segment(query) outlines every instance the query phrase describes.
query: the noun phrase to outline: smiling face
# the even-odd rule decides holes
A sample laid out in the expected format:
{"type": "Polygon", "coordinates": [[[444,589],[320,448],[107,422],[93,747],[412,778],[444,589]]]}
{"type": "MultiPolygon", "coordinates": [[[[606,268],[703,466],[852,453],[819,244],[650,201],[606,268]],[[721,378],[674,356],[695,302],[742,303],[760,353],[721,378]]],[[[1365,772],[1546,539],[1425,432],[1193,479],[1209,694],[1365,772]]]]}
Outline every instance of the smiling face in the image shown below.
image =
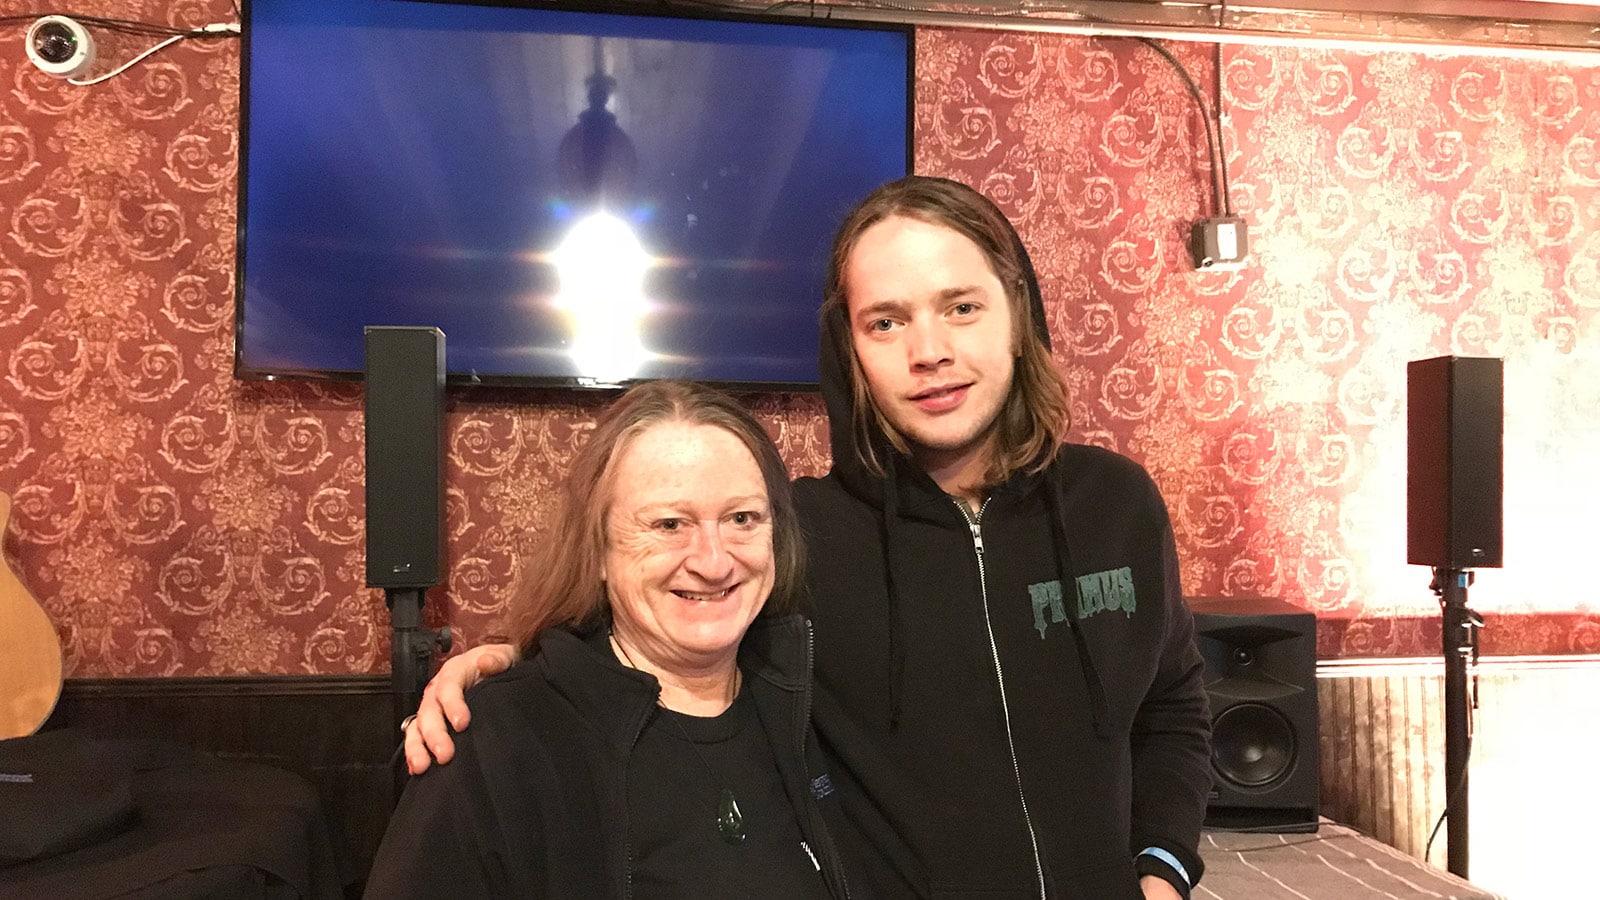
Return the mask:
{"type": "Polygon", "coordinates": [[[948,226],[892,214],[862,232],[842,271],[852,345],[874,405],[907,442],[914,460],[947,491],[981,478],[996,420],[1012,386],[1015,363],[1013,317],[1009,297],[977,244],[948,226]]]}
{"type": "Polygon", "coordinates": [[[616,637],[643,666],[690,676],[732,665],[744,633],[764,605],[774,586],[773,526],[769,500],[760,468],[750,450],[733,433],[715,426],[667,420],[650,426],[630,439],[613,466],[603,572],[616,637]]]}

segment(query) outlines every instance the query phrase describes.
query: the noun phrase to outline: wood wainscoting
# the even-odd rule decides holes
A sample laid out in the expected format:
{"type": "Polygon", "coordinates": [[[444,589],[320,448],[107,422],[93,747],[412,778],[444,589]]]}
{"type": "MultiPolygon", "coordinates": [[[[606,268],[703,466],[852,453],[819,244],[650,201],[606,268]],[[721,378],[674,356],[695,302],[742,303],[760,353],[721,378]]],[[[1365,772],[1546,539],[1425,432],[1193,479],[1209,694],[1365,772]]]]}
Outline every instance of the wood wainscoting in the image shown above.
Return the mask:
{"type": "MultiPolygon", "coordinates": [[[[1548,658],[1504,657],[1482,659],[1476,671],[1478,707],[1474,712],[1469,781],[1469,873],[1473,882],[1512,898],[1568,896],[1574,869],[1555,860],[1565,853],[1600,846],[1600,771],[1594,763],[1600,742],[1600,656],[1548,658]]],[[[1443,660],[1347,660],[1322,662],[1318,669],[1322,813],[1420,859],[1445,804],[1443,660]]],[[[1441,828],[1429,857],[1435,865],[1445,866],[1447,829],[1441,828]]]]}
{"type": "MultiPolygon", "coordinates": [[[[231,758],[257,761],[301,774],[319,791],[341,859],[352,878],[364,876],[385,828],[395,795],[393,701],[389,676],[68,679],[47,728],[74,726],[100,737],[161,737],[231,758]]],[[[1513,898],[1560,896],[1574,870],[1553,860],[1573,848],[1600,847],[1600,773],[1593,763],[1600,740],[1600,657],[1486,659],[1476,669],[1478,696],[1470,775],[1471,880],[1513,898]]],[[[1322,813],[1420,859],[1445,801],[1441,660],[1347,660],[1322,662],[1318,667],[1322,813]]],[[[1443,867],[1447,837],[1442,829],[1429,858],[1443,867]]]]}
{"type": "Polygon", "coordinates": [[[45,728],[73,727],[99,738],[154,738],[168,740],[223,757],[261,763],[297,773],[310,782],[320,795],[341,869],[347,880],[359,885],[371,863],[394,804],[396,771],[389,762],[398,744],[390,676],[303,676],[193,677],[130,679],[67,679],[59,701],[45,728]]]}

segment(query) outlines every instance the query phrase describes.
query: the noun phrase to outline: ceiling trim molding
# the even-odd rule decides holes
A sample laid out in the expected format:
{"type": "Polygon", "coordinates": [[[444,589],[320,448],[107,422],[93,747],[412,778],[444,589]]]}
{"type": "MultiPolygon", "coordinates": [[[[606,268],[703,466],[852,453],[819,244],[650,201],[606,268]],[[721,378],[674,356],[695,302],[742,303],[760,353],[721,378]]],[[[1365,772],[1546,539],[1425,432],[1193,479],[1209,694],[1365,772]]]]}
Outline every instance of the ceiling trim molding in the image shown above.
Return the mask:
{"type": "Polygon", "coordinates": [[[926,0],[845,0],[815,3],[795,1],[763,6],[735,0],[714,6],[805,17],[884,22],[936,27],[1060,33],[1096,37],[1128,37],[1211,43],[1541,60],[1584,66],[1600,66],[1600,1],[1577,3],[1512,0],[1468,4],[1423,2],[1404,5],[1377,0],[1365,4],[1336,0],[1305,0],[1294,6],[1251,6],[1118,0],[1053,1],[1003,0],[988,2],[937,3],[926,0]],[[1472,8],[1474,16],[1442,11],[1451,8],[1472,8]]]}

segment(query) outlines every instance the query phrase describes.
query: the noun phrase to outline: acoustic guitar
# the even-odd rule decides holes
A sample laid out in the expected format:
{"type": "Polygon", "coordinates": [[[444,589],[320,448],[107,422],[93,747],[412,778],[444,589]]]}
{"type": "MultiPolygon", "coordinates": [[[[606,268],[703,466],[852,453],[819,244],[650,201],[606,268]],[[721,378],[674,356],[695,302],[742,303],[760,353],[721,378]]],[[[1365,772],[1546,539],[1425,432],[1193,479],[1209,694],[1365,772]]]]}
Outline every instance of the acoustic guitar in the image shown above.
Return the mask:
{"type": "MultiPolygon", "coordinates": [[[[48,717],[56,704],[62,686],[62,653],[59,638],[45,611],[31,595],[0,553],[0,740],[29,735],[38,729],[48,717]]],[[[0,536],[4,535],[12,506],[10,496],[0,491],[0,536]]]]}

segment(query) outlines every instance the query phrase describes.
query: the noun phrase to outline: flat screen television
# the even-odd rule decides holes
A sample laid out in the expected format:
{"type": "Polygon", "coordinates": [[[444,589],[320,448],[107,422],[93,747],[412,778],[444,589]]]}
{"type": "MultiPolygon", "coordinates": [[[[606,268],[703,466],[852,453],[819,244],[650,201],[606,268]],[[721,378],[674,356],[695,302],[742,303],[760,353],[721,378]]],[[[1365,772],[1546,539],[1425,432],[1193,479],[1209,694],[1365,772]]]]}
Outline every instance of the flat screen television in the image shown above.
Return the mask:
{"type": "Polygon", "coordinates": [[[433,325],[445,331],[451,383],[612,386],[655,377],[687,377],[737,388],[802,389],[816,384],[817,318],[829,241],[843,214],[871,189],[910,170],[911,33],[908,27],[762,16],[563,7],[407,0],[250,0],[244,11],[243,132],[235,371],[240,378],[360,377],[366,325],[433,325]]]}

